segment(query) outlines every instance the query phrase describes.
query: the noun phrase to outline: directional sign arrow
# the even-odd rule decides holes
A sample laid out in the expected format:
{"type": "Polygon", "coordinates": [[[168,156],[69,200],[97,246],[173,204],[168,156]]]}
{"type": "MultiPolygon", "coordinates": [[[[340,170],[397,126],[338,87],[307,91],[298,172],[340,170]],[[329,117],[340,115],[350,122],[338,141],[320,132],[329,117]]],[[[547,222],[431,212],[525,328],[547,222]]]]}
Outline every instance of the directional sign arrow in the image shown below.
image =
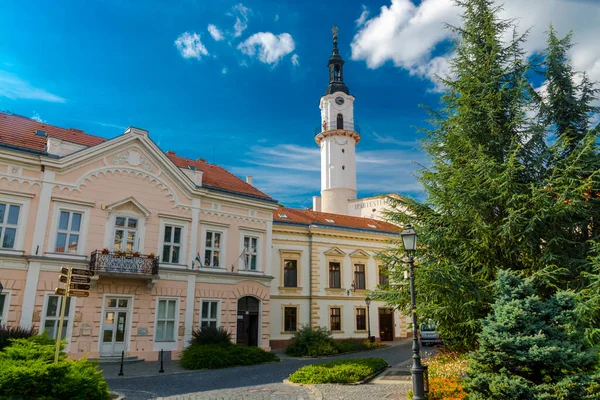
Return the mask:
{"type": "MultiPolygon", "coordinates": [[[[90,289],[90,285],[88,284],[71,283],[70,285],[70,289],[81,290],[82,290],[86,291],[90,289]]],[[[72,290],[71,292],[73,292],[72,290]]]]}
{"type": "Polygon", "coordinates": [[[67,283],[68,277],[64,275],[60,275],[59,277],[59,281],[63,283],[67,283]]]}
{"type": "Polygon", "coordinates": [[[89,292],[80,290],[70,290],[69,293],[70,296],[79,297],[89,297],[89,292]]]}
{"type": "Polygon", "coordinates": [[[74,283],[84,283],[84,284],[92,282],[90,277],[78,276],[72,276],[71,278],[71,282],[74,283]]]}
{"type": "Polygon", "coordinates": [[[63,288],[55,288],[55,294],[58,295],[64,295],[66,294],[66,290],[63,288]]]}
{"type": "Polygon", "coordinates": [[[88,270],[86,269],[72,268],[71,273],[74,275],[93,276],[94,276],[94,271],[88,270]]]}
{"type": "Polygon", "coordinates": [[[68,276],[68,272],[70,270],[66,267],[61,267],[61,269],[60,273],[66,276],[67,274],[68,276]]]}

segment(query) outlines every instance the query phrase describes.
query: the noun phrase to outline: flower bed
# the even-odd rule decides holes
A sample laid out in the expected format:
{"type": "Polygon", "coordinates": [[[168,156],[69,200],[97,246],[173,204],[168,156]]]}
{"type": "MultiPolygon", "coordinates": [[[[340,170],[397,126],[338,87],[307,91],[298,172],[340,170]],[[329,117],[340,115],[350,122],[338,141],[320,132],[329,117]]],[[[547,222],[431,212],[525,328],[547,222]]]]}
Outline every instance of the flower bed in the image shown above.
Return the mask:
{"type": "Polygon", "coordinates": [[[466,354],[455,353],[451,352],[442,352],[424,361],[428,365],[429,379],[429,392],[427,395],[427,400],[462,400],[467,398],[467,393],[463,390],[462,377],[465,374],[469,364],[469,360],[466,354]]]}
{"type": "Polygon", "coordinates": [[[304,384],[314,384],[337,383],[347,384],[359,382],[372,375],[386,368],[388,363],[384,360],[379,358],[366,358],[362,359],[350,359],[325,362],[300,368],[288,378],[290,382],[304,384]]]}

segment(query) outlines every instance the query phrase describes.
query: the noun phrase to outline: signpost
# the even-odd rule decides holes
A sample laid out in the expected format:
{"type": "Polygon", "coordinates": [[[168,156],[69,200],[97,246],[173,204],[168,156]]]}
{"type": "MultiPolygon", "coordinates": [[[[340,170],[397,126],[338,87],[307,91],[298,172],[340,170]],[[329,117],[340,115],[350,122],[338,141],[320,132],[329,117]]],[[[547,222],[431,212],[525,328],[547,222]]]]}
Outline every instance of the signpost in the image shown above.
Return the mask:
{"type": "Polygon", "coordinates": [[[93,271],[83,269],[67,267],[61,267],[59,281],[64,284],[63,287],[59,287],[55,289],[55,294],[61,296],[62,296],[59,324],[56,341],[55,362],[56,364],[58,362],[60,351],[60,347],[66,307],[68,297],[89,297],[89,294],[91,279],[90,277],[94,275],[93,271]]]}

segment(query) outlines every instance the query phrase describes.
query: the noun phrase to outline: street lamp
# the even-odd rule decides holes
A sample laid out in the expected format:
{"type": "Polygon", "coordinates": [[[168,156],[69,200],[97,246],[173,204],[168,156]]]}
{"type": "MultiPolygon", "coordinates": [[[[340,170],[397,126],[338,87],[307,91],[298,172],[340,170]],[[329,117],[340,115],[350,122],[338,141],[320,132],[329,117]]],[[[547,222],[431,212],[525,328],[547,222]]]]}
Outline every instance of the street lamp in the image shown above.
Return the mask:
{"type": "Polygon", "coordinates": [[[371,336],[370,325],[370,308],[371,300],[369,297],[365,297],[365,302],[367,306],[367,313],[368,333],[368,338],[370,342],[374,342],[374,337],[371,336]]]}
{"type": "Polygon", "coordinates": [[[413,393],[413,400],[425,400],[424,375],[425,369],[421,363],[418,335],[418,330],[416,310],[416,299],[414,279],[414,260],[413,255],[416,250],[417,240],[417,234],[409,222],[404,228],[400,235],[402,239],[404,249],[406,252],[410,269],[411,312],[412,314],[413,336],[413,344],[412,348],[413,352],[411,369],[413,393]]]}

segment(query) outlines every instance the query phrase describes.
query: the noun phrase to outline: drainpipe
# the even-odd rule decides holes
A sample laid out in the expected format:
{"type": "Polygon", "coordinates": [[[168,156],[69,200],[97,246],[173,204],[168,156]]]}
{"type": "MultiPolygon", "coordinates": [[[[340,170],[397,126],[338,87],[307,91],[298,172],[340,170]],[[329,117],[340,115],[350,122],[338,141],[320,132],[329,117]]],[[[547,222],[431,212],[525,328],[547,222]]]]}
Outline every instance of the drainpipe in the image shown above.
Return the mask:
{"type": "Polygon", "coordinates": [[[309,225],[308,228],[308,239],[309,239],[308,243],[309,255],[308,253],[309,259],[309,326],[312,327],[312,236],[311,225],[309,225]]]}

